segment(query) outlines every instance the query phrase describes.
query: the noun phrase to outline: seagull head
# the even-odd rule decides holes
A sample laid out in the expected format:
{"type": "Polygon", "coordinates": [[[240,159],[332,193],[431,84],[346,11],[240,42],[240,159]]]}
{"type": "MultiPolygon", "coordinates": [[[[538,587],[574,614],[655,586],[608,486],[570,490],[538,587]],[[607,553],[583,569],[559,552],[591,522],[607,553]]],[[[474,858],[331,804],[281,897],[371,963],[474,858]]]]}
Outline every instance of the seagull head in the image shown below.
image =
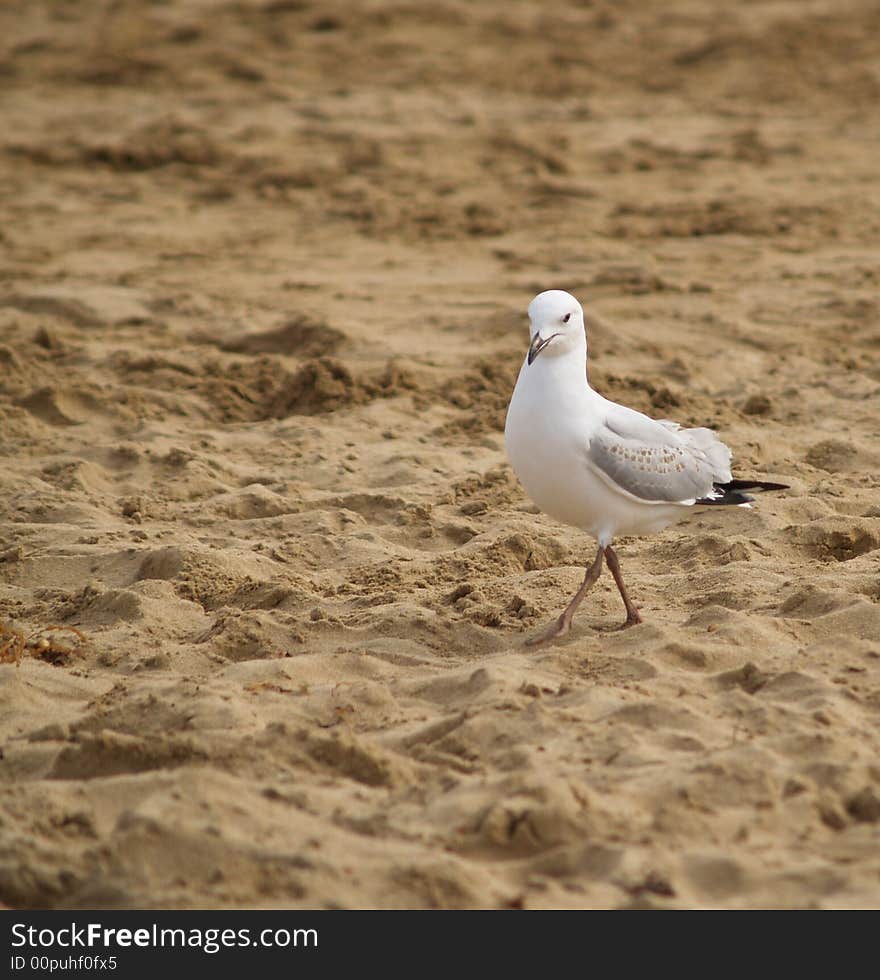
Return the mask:
{"type": "Polygon", "coordinates": [[[582,307],[575,297],[563,290],[548,290],[539,294],[533,299],[528,308],[531,342],[528,354],[528,364],[531,365],[537,357],[543,353],[545,357],[561,355],[583,344],[585,339],[584,315],[582,307]]]}

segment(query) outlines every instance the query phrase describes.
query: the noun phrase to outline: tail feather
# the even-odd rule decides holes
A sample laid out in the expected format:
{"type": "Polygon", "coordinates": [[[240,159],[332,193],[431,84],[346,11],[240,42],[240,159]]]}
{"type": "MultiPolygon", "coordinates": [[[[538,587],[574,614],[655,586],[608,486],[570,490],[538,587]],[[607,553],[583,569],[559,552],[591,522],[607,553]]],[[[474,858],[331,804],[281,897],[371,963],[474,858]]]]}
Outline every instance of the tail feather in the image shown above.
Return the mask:
{"type": "Polygon", "coordinates": [[[732,480],[727,482],[714,484],[714,491],[712,495],[695,501],[700,505],[746,505],[755,499],[744,491],[760,492],[773,491],[789,489],[788,485],[770,482],[745,480],[732,480]]]}

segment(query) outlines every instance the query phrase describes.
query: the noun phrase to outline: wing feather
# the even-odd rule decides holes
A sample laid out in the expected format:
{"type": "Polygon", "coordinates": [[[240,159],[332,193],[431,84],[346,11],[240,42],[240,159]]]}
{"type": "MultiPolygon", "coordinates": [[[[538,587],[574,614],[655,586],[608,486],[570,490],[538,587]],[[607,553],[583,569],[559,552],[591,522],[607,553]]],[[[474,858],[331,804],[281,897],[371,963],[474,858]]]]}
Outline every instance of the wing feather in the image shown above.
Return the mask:
{"type": "Polygon", "coordinates": [[[698,499],[710,497],[715,493],[714,483],[730,481],[730,451],[710,429],[684,429],[668,421],[656,421],[642,414],[609,402],[609,411],[593,435],[588,448],[588,463],[616,487],[644,502],[668,502],[691,503],[698,499]]]}

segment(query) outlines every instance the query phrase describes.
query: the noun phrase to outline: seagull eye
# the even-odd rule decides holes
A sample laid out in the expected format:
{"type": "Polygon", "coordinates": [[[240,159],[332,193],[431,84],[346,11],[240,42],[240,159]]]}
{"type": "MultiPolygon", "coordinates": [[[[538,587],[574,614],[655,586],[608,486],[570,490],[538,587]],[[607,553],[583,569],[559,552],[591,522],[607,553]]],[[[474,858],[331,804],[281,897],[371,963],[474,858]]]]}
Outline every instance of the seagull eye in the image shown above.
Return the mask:
{"type": "Polygon", "coordinates": [[[562,322],[564,323],[568,323],[570,319],[571,315],[571,313],[566,313],[562,318],[562,322]]]}

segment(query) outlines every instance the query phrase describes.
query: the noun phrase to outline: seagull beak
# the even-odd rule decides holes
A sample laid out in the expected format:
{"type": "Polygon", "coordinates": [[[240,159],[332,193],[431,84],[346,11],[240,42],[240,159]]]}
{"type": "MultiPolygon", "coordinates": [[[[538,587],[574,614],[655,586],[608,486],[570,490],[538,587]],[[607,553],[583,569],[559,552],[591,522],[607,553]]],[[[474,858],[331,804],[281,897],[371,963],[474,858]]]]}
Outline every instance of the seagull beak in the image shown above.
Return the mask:
{"type": "Polygon", "coordinates": [[[533,338],[528,353],[527,361],[530,366],[541,352],[557,334],[553,334],[545,339],[540,336],[540,332],[536,332],[533,338]]]}

